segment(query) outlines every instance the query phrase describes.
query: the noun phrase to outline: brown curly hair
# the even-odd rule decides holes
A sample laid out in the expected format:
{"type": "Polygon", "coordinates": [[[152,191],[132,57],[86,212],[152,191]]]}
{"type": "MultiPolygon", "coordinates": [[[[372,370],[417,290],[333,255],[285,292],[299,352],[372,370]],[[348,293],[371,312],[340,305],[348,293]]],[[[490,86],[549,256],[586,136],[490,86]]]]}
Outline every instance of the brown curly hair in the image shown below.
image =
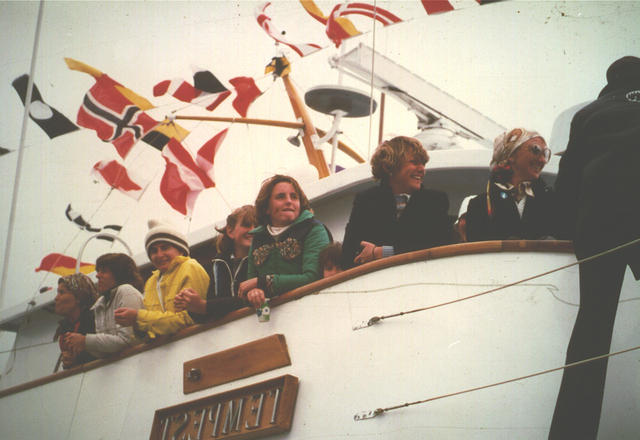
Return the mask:
{"type": "Polygon", "coordinates": [[[385,181],[389,179],[400,167],[405,159],[412,156],[423,161],[424,164],[428,163],[429,157],[426,151],[418,140],[414,138],[403,136],[398,136],[383,142],[376,150],[371,159],[371,168],[373,177],[377,180],[385,181]]]}
{"type": "Polygon", "coordinates": [[[298,183],[293,177],[277,174],[263,182],[262,186],[255,201],[255,205],[258,224],[265,226],[271,221],[267,212],[269,205],[269,201],[274,187],[279,183],[286,182],[291,184],[298,195],[300,203],[300,212],[310,209],[309,201],[298,183]]]}
{"type": "Polygon", "coordinates": [[[86,275],[82,273],[75,273],[59,278],[58,283],[64,285],[69,292],[75,297],[81,309],[84,310],[88,309],[94,304],[98,297],[98,293],[95,285],[91,279],[86,275]]]}
{"type": "Polygon", "coordinates": [[[239,222],[247,227],[258,224],[256,214],[256,208],[252,205],[245,205],[236,209],[226,217],[226,226],[219,228],[214,228],[220,233],[215,239],[217,253],[220,255],[228,256],[234,251],[234,242],[227,234],[227,229],[233,230],[239,222]]]}

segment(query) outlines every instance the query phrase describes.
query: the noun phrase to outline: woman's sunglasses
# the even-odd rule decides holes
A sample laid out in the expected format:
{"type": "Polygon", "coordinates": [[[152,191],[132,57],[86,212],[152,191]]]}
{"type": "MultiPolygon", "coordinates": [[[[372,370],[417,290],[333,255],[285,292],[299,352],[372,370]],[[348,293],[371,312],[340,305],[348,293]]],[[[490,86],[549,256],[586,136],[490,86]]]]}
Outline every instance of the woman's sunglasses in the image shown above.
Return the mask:
{"type": "Polygon", "coordinates": [[[551,154],[551,150],[545,147],[541,147],[538,145],[533,144],[535,145],[528,146],[531,153],[537,156],[543,156],[546,162],[547,160],[547,163],[550,159],[551,154]]]}

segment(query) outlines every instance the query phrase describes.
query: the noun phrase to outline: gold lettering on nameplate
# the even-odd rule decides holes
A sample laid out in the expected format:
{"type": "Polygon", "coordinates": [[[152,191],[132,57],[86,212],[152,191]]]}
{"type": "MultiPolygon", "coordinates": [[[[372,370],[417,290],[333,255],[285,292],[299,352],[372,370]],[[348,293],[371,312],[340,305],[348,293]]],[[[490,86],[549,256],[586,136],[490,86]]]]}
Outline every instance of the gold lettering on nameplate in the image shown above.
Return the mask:
{"type": "Polygon", "coordinates": [[[285,375],[277,378],[162,409],[156,410],[150,437],[153,440],[194,440],[217,439],[253,439],[290,431],[297,397],[298,380],[295,376],[285,375]]]}

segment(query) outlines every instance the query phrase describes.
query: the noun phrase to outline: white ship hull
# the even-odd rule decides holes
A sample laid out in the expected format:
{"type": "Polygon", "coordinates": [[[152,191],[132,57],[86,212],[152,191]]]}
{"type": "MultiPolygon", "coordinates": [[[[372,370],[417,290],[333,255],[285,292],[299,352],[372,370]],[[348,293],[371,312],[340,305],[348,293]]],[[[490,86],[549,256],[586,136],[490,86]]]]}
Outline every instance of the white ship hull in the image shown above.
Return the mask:
{"type": "MultiPolygon", "coordinates": [[[[541,439],[547,436],[561,375],[560,371],[486,389],[390,411],[372,419],[355,421],[354,414],[444,395],[561,366],[578,305],[577,266],[470,300],[387,320],[357,331],[353,327],[379,316],[455,300],[576,261],[571,253],[564,251],[507,251],[464,254],[479,244],[453,246],[454,256],[405,263],[358,276],[327,287],[324,280],[286,295],[289,301],[273,308],[271,322],[259,323],[253,314],[105,365],[0,398],[0,423],[4,438],[148,438],[155,410],[287,374],[298,377],[300,384],[291,433],[272,438],[323,439],[364,438],[541,439]],[[183,362],[275,334],[284,334],[292,365],[187,395],[183,393],[183,362]]],[[[634,351],[610,359],[599,439],[637,438],[640,389],[637,370],[640,354],[634,351]]],[[[631,277],[628,273],[618,312],[611,351],[627,348],[635,344],[640,303],[631,277]]],[[[413,254],[418,261],[429,255],[428,250],[413,254]]],[[[384,264],[406,261],[406,256],[398,256],[384,264]]]]}

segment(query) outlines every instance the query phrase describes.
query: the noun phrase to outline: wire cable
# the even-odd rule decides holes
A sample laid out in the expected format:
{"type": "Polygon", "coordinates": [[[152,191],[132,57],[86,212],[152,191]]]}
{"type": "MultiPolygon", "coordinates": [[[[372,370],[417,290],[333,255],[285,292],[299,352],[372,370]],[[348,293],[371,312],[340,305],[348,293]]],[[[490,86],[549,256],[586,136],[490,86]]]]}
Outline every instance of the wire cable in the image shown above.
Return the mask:
{"type": "Polygon", "coordinates": [[[603,359],[629,352],[640,349],[640,345],[634,347],[625,349],[615,352],[597,356],[567,364],[562,366],[533,373],[522,376],[468,389],[445,394],[429,398],[408,403],[401,404],[384,408],[379,408],[375,410],[354,415],[354,420],[358,421],[375,417],[384,413],[398,409],[421,404],[441,399],[455,396],[476,391],[510,383],[542,375],[558,371],[603,359]]]}
{"type": "Polygon", "coordinates": [[[640,238],[639,238],[626,243],[566,265],[562,266],[528,277],[503,285],[461,298],[433,305],[396,313],[392,314],[372,317],[365,323],[353,327],[353,331],[369,327],[382,321],[383,320],[428,310],[434,309],[440,307],[457,303],[499,291],[535,279],[581,264],[592,261],[598,258],[614,253],[631,246],[640,243],[640,238]]]}

